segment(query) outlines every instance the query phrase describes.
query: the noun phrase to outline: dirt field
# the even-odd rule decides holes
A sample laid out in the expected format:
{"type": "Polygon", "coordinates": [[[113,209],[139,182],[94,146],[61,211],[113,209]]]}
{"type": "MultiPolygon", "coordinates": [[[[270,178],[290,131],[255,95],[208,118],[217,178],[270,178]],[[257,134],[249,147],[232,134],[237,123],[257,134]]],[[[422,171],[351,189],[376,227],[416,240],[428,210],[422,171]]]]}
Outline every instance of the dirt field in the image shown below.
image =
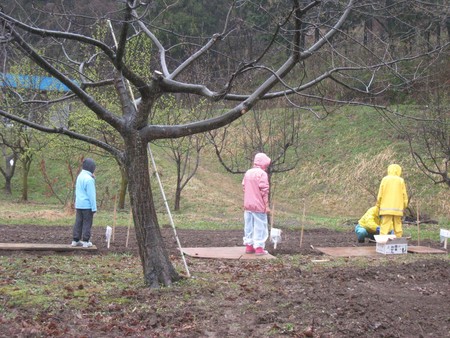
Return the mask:
{"type": "MultiPolygon", "coordinates": [[[[59,330],[27,331],[27,324],[38,321],[24,312],[20,322],[10,320],[3,310],[0,319],[0,337],[33,337],[50,336],[73,337],[340,337],[450,337],[450,262],[448,254],[423,255],[416,254],[379,256],[367,258],[335,258],[324,255],[314,248],[321,246],[336,247],[357,246],[351,227],[347,232],[336,232],[325,229],[305,230],[302,248],[299,248],[300,231],[284,231],[283,240],[275,251],[270,244],[267,249],[278,259],[269,261],[262,260],[248,261],[202,259],[187,257],[189,269],[194,278],[199,271],[213,276],[202,289],[185,290],[182,285],[163,290],[166,300],[165,309],[157,309],[152,305],[161,294],[154,290],[143,289],[135,290],[131,296],[136,302],[149,304],[145,312],[141,307],[133,312],[124,312],[114,308],[102,309],[90,307],[81,315],[77,315],[68,309],[59,313],[58,318],[47,318],[43,313],[40,321],[57,321],[59,330]],[[104,323],[107,315],[109,325],[104,323]]],[[[39,227],[38,232],[34,225],[0,226],[1,242],[70,243],[70,227],[39,227]]],[[[206,231],[176,230],[183,247],[241,246],[242,231],[206,231]]],[[[113,252],[137,254],[134,233],[130,238],[129,247],[125,248],[126,228],[117,228],[115,242],[108,251],[103,236],[104,229],[94,228],[93,242],[99,248],[95,255],[106,255],[113,252]]],[[[172,229],[164,228],[163,233],[171,256],[178,265],[181,261],[172,229]]],[[[91,255],[86,252],[22,252],[0,251],[0,255],[91,255]]],[[[439,242],[421,241],[421,245],[442,248],[439,242]]],[[[0,306],[8,311],[0,292],[0,306]]],[[[3,279],[0,275],[0,290],[3,279]]]]}

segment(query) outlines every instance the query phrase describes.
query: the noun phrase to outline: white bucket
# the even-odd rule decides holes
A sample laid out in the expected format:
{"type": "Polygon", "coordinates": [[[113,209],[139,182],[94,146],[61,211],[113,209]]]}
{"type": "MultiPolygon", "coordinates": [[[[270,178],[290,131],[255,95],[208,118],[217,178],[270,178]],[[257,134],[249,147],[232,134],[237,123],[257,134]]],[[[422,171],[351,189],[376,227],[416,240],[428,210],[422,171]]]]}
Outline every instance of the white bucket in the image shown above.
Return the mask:
{"type": "Polygon", "coordinates": [[[277,243],[281,242],[281,236],[282,230],[277,228],[271,228],[270,235],[271,242],[275,243],[274,244],[274,249],[276,249],[277,243]]]}

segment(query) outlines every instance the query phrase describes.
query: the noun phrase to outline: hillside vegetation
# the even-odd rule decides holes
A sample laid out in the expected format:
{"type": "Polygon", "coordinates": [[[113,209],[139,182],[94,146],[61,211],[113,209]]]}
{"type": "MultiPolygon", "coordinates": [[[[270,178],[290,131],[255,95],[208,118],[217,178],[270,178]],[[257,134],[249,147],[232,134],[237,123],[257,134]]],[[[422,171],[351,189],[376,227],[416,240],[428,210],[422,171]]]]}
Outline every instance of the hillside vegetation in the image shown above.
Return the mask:
{"type": "MultiPolygon", "coordinates": [[[[313,223],[322,218],[333,219],[338,223],[350,218],[359,218],[374,202],[380,180],[386,173],[387,166],[394,162],[401,165],[411,199],[410,208],[413,213],[419,208],[422,219],[429,217],[441,223],[448,223],[450,219],[449,189],[442,185],[435,185],[416,168],[409,153],[406,141],[377,113],[364,108],[352,107],[339,111],[323,120],[318,120],[308,115],[304,116],[301,134],[300,162],[296,169],[273,177],[272,198],[275,209],[275,222],[281,222],[286,225],[298,226],[304,218],[313,223]]],[[[73,150],[49,147],[34,160],[29,180],[30,190],[29,199],[31,204],[22,205],[31,213],[33,204],[44,205],[50,210],[47,224],[70,222],[72,215],[52,194],[44,180],[40,162],[45,159],[46,172],[56,193],[70,204],[72,193],[72,183],[69,170],[69,165],[76,171],[79,158],[83,155],[95,158],[97,165],[97,183],[99,208],[100,212],[98,222],[111,223],[114,206],[114,195],[119,191],[120,177],[116,162],[110,158],[73,150]]],[[[181,210],[174,215],[177,227],[241,227],[242,209],[241,175],[228,174],[220,165],[211,148],[206,148],[201,160],[201,165],[196,175],[182,192],[181,210]]],[[[153,151],[169,205],[173,208],[173,198],[175,186],[175,166],[158,146],[152,146],[153,151]]],[[[153,191],[160,214],[160,225],[165,226],[170,224],[156,179],[153,174],[153,191]]],[[[12,182],[13,196],[2,195],[3,203],[19,201],[21,186],[21,171],[19,167],[12,182]]],[[[19,204],[8,204],[7,211],[3,207],[0,216],[1,222],[7,222],[19,204]]],[[[119,213],[118,220],[126,225],[129,221],[128,210],[119,213]]],[[[44,216],[32,213],[26,217],[28,221],[44,216]]]]}

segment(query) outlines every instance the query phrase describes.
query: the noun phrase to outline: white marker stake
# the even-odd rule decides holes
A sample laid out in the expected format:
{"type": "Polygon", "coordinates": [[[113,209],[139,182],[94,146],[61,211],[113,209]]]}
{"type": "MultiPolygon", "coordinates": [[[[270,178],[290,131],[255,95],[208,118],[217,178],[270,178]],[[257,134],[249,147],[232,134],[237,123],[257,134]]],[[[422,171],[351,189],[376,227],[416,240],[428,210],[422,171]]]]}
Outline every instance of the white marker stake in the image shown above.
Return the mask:
{"type": "Polygon", "coordinates": [[[107,243],[107,247],[108,249],[110,248],[110,244],[112,232],[112,227],[108,226],[106,227],[106,231],[105,235],[107,243]]]}

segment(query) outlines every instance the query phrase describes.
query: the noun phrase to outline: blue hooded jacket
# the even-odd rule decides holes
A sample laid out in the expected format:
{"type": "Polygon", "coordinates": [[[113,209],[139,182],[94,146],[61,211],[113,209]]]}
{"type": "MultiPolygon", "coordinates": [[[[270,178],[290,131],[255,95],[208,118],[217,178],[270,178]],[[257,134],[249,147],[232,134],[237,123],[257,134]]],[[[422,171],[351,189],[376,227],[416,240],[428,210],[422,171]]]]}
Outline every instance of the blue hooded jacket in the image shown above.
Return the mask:
{"type": "Polygon", "coordinates": [[[94,160],[87,158],[83,161],[82,170],[78,176],[76,182],[75,197],[75,209],[89,209],[93,212],[97,212],[96,200],[96,196],[95,179],[93,174],[95,170],[96,166],[94,160]]]}

